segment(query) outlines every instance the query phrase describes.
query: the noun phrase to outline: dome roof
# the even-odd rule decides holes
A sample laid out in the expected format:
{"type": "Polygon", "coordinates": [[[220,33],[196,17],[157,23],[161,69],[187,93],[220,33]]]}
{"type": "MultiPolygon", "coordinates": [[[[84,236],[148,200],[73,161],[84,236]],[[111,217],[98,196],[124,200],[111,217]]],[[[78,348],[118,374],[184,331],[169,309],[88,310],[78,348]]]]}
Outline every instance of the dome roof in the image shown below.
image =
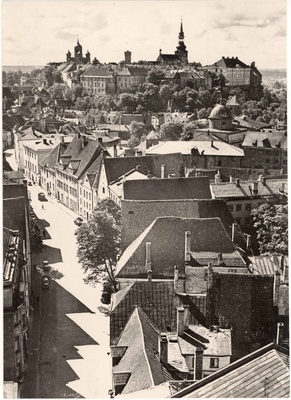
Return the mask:
{"type": "Polygon", "coordinates": [[[232,118],[231,111],[225,106],[221,104],[217,104],[212,110],[209,116],[209,119],[230,119],[232,118]]]}

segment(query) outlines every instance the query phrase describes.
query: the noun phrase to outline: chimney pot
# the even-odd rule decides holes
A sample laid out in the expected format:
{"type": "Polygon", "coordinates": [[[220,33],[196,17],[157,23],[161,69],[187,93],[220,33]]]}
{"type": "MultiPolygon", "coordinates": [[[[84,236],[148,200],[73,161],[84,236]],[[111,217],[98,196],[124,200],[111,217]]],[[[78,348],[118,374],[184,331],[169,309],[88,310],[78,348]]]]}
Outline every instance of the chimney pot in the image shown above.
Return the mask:
{"type": "Polygon", "coordinates": [[[184,317],[185,319],[184,312],[184,307],[177,307],[177,332],[178,336],[182,336],[184,333],[185,326],[184,323],[184,317]]]}
{"type": "Polygon", "coordinates": [[[166,333],[161,333],[159,343],[159,354],[161,363],[166,364],[168,363],[168,341],[166,333]]]}
{"type": "Polygon", "coordinates": [[[241,186],[240,185],[240,180],[238,179],[236,179],[236,183],[235,181],[237,187],[241,186]]]}
{"type": "Polygon", "coordinates": [[[148,282],[151,282],[152,280],[152,270],[148,270],[147,272],[147,276],[148,282]]]}
{"type": "Polygon", "coordinates": [[[231,184],[233,182],[233,178],[230,174],[229,181],[231,184]]]}
{"type": "Polygon", "coordinates": [[[190,254],[191,248],[191,233],[190,231],[186,231],[185,234],[185,261],[188,262],[189,262],[191,258],[190,254]]]}
{"type": "Polygon", "coordinates": [[[165,165],[161,165],[161,177],[162,179],[165,178],[165,170],[166,166],[165,165]]]}

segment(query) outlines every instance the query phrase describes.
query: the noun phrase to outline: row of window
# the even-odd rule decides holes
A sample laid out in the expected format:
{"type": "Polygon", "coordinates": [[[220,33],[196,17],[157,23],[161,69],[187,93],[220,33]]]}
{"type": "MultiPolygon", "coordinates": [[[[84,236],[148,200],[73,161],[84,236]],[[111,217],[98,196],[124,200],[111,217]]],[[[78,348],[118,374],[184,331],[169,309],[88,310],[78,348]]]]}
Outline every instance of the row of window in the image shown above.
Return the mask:
{"type": "MultiPolygon", "coordinates": [[[[231,204],[229,205],[228,206],[230,211],[242,211],[242,209],[243,205],[241,204],[237,204],[235,205],[231,204]]],[[[245,204],[245,208],[244,206],[245,211],[251,211],[251,205],[252,204],[249,203],[245,204]]]]}
{"type": "MultiPolygon", "coordinates": [[[[91,202],[91,193],[87,191],[86,191],[84,188],[83,193],[84,198],[89,199],[91,202]]],[[[80,188],[80,196],[82,196],[82,188],[80,188]]]]}
{"type": "Polygon", "coordinates": [[[25,165],[29,170],[33,170],[31,171],[37,172],[37,166],[29,161],[25,160],[25,165]]]}
{"type": "Polygon", "coordinates": [[[25,149],[25,154],[29,156],[31,158],[35,158],[36,160],[36,153],[35,153],[30,150],[26,148],[25,149]]]}

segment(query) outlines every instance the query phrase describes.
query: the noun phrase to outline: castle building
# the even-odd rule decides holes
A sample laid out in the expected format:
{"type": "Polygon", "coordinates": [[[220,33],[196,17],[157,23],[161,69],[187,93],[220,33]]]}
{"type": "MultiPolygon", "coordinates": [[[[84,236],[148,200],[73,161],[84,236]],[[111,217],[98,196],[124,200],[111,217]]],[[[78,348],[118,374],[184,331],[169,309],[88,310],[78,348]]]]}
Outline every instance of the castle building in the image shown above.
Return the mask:
{"type": "Polygon", "coordinates": [[[181,22],[180,31],[178,36],[179,42],[177,47],[175,48],[177,49],[174,54],[163,54],[161,48],[160,51],[158,59],[157,57],[157,62],[163,65],[183,64],[187,64],[188,62],[188,51],[186,50],[186,46],[184,43],[184,34],[182,20],[181,22]]]}
{"type": "Polygon", "coordinates": [[[86,64],[86,63],[90,63],[91,56],[89,51],[88,50],[84,58],[83,56],[83,52],[81,44],[79,43],[79,39],[77,40],[77,44],[74,48],[74,57],[72,57],[71,52],[68,50],[66,57],[67,62],[69,62],[73,61],[86,64]]]}

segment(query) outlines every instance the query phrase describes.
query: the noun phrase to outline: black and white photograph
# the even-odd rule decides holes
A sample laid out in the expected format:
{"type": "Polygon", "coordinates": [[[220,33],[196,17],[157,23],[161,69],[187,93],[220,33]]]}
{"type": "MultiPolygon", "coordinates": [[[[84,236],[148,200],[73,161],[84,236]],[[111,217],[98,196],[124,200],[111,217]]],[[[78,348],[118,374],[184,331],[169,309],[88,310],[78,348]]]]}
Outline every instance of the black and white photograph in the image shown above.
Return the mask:
{"type": "Polygon", "coordinates": [[[76,398],[93,399],[238,398],[290,398],[289,337],[287,75],[287,17],[290,7],[290,0],[91,0],[2,0],[1,30],[2,68],[2,158],[3,316],[2,399],[51,399],[76,398]]]}

